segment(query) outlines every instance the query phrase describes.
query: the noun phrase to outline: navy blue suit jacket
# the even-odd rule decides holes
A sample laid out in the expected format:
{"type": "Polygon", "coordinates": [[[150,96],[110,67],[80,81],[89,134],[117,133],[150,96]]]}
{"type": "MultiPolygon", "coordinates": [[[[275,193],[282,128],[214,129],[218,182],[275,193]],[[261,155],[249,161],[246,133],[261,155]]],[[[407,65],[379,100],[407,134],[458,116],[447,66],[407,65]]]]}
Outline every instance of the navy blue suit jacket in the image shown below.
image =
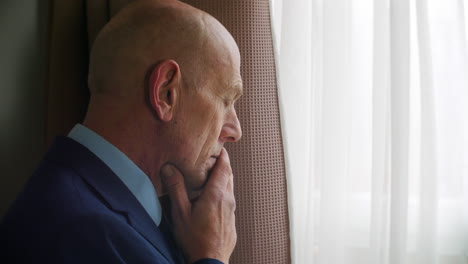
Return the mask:
{"type": "MultiPolygon", "coordinates": [[[[0,224],[0,262],[7,263],[160,263],[169,264],[176,263],[174,251],[159,229],[134,196],[121,181],[104,163],[85,147],[71,139],[64,137],[58,137],[42,162],[0,224]]],[[[196,263],[217,264],[222,262],[207,259],[196,263]]]]}

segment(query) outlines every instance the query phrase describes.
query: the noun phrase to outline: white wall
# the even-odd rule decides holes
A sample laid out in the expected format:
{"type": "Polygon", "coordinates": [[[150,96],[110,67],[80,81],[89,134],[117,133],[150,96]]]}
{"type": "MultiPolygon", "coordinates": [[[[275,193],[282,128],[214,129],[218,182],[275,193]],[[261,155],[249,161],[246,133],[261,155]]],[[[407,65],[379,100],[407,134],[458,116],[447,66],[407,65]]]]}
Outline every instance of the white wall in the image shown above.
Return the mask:
{"type": "Polygon", "coordinates": [[[48,1],[42,0],[1,0],[0,5],[0,218],[2,217],[36,167],[44,152],[46,92],[47,56],[48,1]]]}

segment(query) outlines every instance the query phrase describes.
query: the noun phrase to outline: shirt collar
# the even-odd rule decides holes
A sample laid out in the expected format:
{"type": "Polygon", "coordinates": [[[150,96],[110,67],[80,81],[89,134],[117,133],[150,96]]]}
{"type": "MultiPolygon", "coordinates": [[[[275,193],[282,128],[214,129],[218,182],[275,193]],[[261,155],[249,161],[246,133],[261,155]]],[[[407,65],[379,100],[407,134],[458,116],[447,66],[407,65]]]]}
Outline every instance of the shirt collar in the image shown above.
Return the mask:
{"type": "Polygon", "coordinates": [[[67,136],[86,147],[106,164],[121,180],[137,199],[158,227],[161,221],[161,206],[155,189],[149,178],[138,166],[116,147],[95,132],[84,126],[77,123],[67,136]]]}

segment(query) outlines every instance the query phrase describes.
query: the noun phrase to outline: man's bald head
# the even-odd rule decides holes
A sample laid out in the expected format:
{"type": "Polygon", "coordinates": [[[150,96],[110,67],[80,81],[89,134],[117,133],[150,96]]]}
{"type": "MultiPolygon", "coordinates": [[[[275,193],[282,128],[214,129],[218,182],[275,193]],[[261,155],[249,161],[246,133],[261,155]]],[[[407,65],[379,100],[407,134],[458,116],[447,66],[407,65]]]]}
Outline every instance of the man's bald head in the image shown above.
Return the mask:
{"type": "MultiPolygon", "coordinates": [[[[101,94],[108,94],[127,97],[143,91],[144,81],[150,69],[161,61],[169,59],[176,61],[181,69],[183,82],[196,87],[203,81],[205,75],[200,72],[208,73],[219,67],[220,55],[224,52],[238,54],[237,47],[231,36],[218,21],[206,13],[176,0],[138,0],[128,5],[111,20],[98,35],[94,43],[91,53],[89,75],[89,85],[92,95],[101,94]],[[227,48],[230,52],[225,52],[227,48]]],[[[230,58],[238,60],[240,58],[230,58]]]]}
{"type": "Polygon", "coordinates": [[[238,141],[242,134],[234,104],[242,93],[242,80],[240,74],[240,55],[235,41],[226,29],[210,15],[176,0],[135,0],[119,12],[103,29],[97,36],[91,53],[89,75],[89,85],[91,92],[91,98],[84,124],[113,144],[127,155],[149,176],[159,193],[159,172],[162,165],[169,163],[177,167],[184,175],[187,188],[195,192],[199,191],[206,181],[211,170],[225,143],[238,141]]]}

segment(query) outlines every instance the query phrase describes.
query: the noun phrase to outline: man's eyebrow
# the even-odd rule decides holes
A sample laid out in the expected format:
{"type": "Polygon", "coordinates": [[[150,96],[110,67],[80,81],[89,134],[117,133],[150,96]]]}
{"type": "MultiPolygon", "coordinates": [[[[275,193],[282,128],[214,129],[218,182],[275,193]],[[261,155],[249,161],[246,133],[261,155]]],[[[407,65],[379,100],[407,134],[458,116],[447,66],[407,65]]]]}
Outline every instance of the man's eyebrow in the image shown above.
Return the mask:
{"type": "Polygon", "coordinates": [[[236,100],[243,95],[243,87],[242,83],[238,83],[233,86],[234,90],[234,92],[233,92],[235,95],[234,100],[236,100]]]}

